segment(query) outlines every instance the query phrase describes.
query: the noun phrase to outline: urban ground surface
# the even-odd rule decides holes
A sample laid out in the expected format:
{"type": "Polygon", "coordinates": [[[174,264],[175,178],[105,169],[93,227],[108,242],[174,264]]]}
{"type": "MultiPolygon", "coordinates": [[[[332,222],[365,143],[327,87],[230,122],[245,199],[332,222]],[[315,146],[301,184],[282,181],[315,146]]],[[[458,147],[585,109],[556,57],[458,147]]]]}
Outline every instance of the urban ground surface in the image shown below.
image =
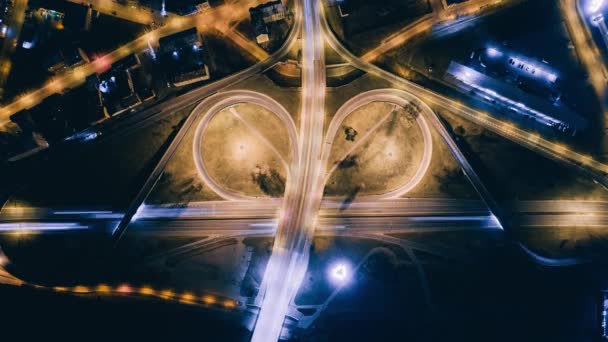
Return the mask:
{"type": "Polygon", "coordinates": [[[608,28],[606,0],[208,0],[0,0],[0,328],[6,341],[55,340],[364,341],[538,341],[591,342],[608,340],[608,28]]]}

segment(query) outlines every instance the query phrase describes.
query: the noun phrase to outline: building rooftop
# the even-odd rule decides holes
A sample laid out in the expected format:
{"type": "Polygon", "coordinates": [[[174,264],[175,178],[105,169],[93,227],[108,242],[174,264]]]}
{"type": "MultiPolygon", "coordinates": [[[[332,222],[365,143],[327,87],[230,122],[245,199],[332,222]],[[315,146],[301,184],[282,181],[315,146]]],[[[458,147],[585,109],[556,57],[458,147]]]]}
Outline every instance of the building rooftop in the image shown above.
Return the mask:
{"type": "Polygon", "coordinates": [[[210,79],[209,71],[204,59],[204,47],[197,31],[194,28],[159,39],[160,60],[169,82],[175,86],[182,86],[210,79]]]}
{"type": "Polygon", "coordinates": [[[105,108],[109,115],[116,115],[133,108],[155,95],[151,88],[150,83],[144,76],[142,79],[142,67],[138,57],[135,55],[131,55],[111,65],[111,69],[99,75],[99,81],[97,87],[105,108]]]}
{"type": "Polygon", "coordinates": [[[268,25],[275,22],[286,19],[288,13],[287,8],[282,2],[281,0],[276,0],[265,3],[249,9],[254,33],[258,44],[264,44],[270,41],[268,25]]]}

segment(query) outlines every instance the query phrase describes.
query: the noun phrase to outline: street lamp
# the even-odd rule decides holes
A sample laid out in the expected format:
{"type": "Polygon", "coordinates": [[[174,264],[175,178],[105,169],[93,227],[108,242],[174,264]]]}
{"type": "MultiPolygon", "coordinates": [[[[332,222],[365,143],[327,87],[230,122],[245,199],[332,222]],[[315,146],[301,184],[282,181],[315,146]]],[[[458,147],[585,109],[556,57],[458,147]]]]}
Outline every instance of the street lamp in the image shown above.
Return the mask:
{"type": "Polygon", "coordinates": [[[332,271],[332,276],[336,279],[342,281],[346,279],[347,275],[347,270],[345,265],[343,264],[338,264],[332,271]]]}
{"type": "Polygon", "coordinates": [[[351,275],[350,273],[350,269],[349,265],[345,262],[338,262],[334,264],[329,268],[329,277],[331,281],[337,285],[342,285],[349,281],[351,275]]]}
{"type": "Polygon", "coordinates": [[[590,13],[594,14],[600,10],[601,10],[605,2],[605,0],[590,0],[588,4],[588,9],[590,13]]]}

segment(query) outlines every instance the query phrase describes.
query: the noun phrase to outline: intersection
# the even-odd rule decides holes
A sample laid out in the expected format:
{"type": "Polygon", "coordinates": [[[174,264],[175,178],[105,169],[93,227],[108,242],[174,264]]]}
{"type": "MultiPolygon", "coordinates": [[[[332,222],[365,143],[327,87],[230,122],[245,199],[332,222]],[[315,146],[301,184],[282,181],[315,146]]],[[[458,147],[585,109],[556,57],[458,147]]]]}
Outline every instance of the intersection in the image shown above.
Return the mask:
{"type": "MultiPolygon", "coordinates": [[[[461,147],[461,143],[436,111],[445,110],[589,178],[605,189],[608,185],[608,165],[598,158],[591,157],[525,129],[511,125],[501,119],[385,70],[373,62],[389,51],[430,30],[439,23],[448,23],[461,15],[485,15],[511,1],[475,1],[444,8],[443,2],[432,1],[433,12],[386,38],[382,44],[359,57],[349,50],[334,33],[326,15],[327,7],[319,0],[298,0],[293,4],[294,24],[282,45],[275,53],[253,52],[258,63],[217,81],[198,87],[115,123],[110,119],[103,124],[108,136],[121,136],[137,130],[143,121],[158,121],[164,114],[180,108],[192,108],[124,210],[21,207],[6,202],[0,212],[0,233],[25,232],[51,235],[87,230],[97,232],[109,238],[114,246],[120,247],[128,237],[186,238],[195,240],[148,258],[179,263],[202,251],[212,250],[227,240],[253,237],[272,237],[272,246],[257,293],[250,298],[228,295],[217,300],[225,307],[254,315],[251,341],[275,341],[289,335],[289,326],[309,327],[314,321],[296,313],[296,297],[307,275],[315,236],[330,236],[373,240],[435,255],[459,254],[458,249],[440,245],[431,246],[397,237],[401,234],[420,232],[484,231],[512,238],[514,227],[538,230],[571,226],[604,229],[608,226],[607,200],[518,200],[507,204],[495,196],[461,147]],[[369,144],[368,140],[390,119],[396,108],[419,107],[414,121],[423,141],[420,163],[407,181],[380,194],[356,194],[349,200],[324,195],[324,190],[330,178],[350,156],[369,144]],[[259,197],[229,189],[211,175],[202,155],[205,131],[216,115],[223,111],[229,112],[278,158],[286,172],[285,191],[282,197],[259,197]],[[217,200],[159,204],[147,202],[174,157],[186,144],[200,182],[217,196],[217,200]],[[273,68],[281,75],[282,62],[301,43],[301,78],[297,116],[271,94],[238,87],[241,82],[254,78],[273,68]],[[475,199],[421,198],[408,195],[430,178],[438,144],[445,147],[475,194],[475,199]],[[328,96],[326,54],[330,48],[348,65],[387,84],[370,90],[360,91],[340,105],[335,113],[327,113],[328,96]],[[349,115],[369,103],[386,103],[393,108],[358,138],[337,161],[330,158],[334,142],[349,115]],[[291,159],[287,160],[268,139],[239,113],[238,105],[257,105],[276,116],[286,132],[291,159]]],[[[23,108],[29,108],[51,94],[70,87],[133,51],[145,49],[149,41],[191,26],[227,28],[226,23],[245,15],[250,3],[233,2],[208,12],[184,18],[168,16],[166,25],[111,53],[66,75],[62,75],[21,98],[0,108],[0,121],[23,108]]],[[[590,261],[583,257],[557,257],[541,255],[516,240],[521,252],[538,265],[556,267],[584,264],[590,261]]],[[[85,288],[55,287],[55,291],[70,291],[76,293],[121,293],[120,289],[91,285],[85,288]]],[[[242,47],[253,45],[243,35],[231,38],[242,47]]],[[[182,301],[205,305],[205,297],[199,300],[185,296],[182,301]]],[[[156,14],[148,12],[145,17],[136,15],[136,20],[152,21],[156,14]]],[[[180,300],[178,296],[152,291],[155,296],[180,300]]],[[[333,298],[332,294],[313,317],[317,317],[333,298]]],[[[598,73],[591,73],[594,87],[599,88],[598,73]]],[[[425,283],[425,276],[418,263],[420,282],[425,283]]],[[[8,283],[23,281],[7,275],[8,283]]],[[[340,265],[340,277],[349,270],[340,265]]],[[[150,290],[140,290],[140,295],[150,295],[150,290]]]]}

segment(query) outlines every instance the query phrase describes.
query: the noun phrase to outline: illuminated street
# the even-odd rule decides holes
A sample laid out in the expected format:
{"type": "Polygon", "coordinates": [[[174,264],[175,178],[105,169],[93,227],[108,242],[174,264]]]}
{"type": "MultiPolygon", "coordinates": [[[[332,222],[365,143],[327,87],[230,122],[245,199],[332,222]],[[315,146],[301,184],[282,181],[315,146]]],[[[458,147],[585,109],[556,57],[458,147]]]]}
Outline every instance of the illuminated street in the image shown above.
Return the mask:
{"type": "Polygon", "coordinates": [[[89,338],[93,330],[103,339],[132,337],[137,340],[284,341],[602,341],[608,338],[606,323],[608,208],[608,165],[606,161],[606,92],[608,52],[607,4],[599,0],[439,0],[379,3],[369,0],[278,0],[192,1],[158,0],[17,0],[0,2],[0,85],[3,89],[0,113],[0,292],[7,336],[19,335],[22,340],[89,338]]]}

